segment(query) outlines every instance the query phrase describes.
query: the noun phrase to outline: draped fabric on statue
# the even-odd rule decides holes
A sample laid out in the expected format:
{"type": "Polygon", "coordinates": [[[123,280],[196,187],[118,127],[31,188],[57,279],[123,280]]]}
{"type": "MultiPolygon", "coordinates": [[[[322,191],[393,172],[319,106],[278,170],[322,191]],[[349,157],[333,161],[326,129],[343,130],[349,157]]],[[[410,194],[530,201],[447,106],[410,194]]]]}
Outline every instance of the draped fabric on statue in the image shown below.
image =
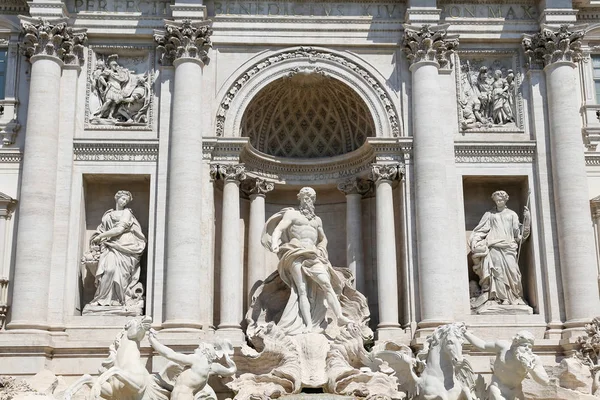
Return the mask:
{"type": "Polygon", "coordinates": [[[496,299],[502,301],[506,301],[510,304],[522,304],[523,290],[521,280],[521,273],[517,262],[518,244],[515,239],[520,233],[520,224],[517,214],[511,210],[506,208],[500,212],[493,210],[485,213],[478,225],[474,229],[470,237],[470,243],[475,263],[474,270],[480,278],[480,284],[483,292],[489,292],[489,299],[496,299]]]}
{"type": "Polygon", "coordinates": [[[104,214],[102,221],[92,239],[99,234],[117,227],[123,228],[124,232],[101,243],[101,252],[96,273],[96,284],[97,288],[94,298],[90,303],[105,306],[113,305],[110,301],[117,301],[122,305],[127,299],[132,297],[132,290],[139,280],[140,272],[140,258],[145,248],[146,242],[139,223],[130,209],[116,211],[111,209],[104,214]]]}
{"type": "MultiPolygon", "coordinates": [[[[312,331],[321,331],[326,329],[329,317],[335,322],[334,312],[328,312],[325,299],[325,293],[315,282],[313,278],[321,274],[328,274],[333,289],[340,301],[343,315],[360,324],[369,317],[368,307],[365,297],[351,286],[352,277],[350,273],[333,268],[328,259],[328,254],[325,246],[318,244],[315,249],[307,249],[296,239],[289,240],[284,230],[281,238],[282,244],[278,253],[279,259],[278,270],[265,280],[262,286],[258,288],[254,296],[254,303],[248,314],[250,324],[249,329],[253,329],[252,325],[261,325],[273,322],[288,335],[300,334],[305,329],[299,306],[299,298],[290,274],[293,263],[301,263],[302,274],[307,286],[307,294],[310,304],[312,331]]],[[[265,247],[270,248],[273,231],[280,221],[285,213],[294,208],[285,208],[271,217],[267,222],[262,237],[262,242],[265,247]]]]}

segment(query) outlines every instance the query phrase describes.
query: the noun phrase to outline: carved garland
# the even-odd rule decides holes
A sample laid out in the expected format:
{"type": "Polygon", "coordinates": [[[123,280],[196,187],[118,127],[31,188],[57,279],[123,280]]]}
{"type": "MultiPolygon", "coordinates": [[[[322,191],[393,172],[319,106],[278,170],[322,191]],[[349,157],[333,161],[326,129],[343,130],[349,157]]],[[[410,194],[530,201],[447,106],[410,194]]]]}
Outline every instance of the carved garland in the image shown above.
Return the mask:
{"type": "Polygon", "coordinates": [[[392,101],[386,92],[371,74],[359,66],[344,57],[336,55],[332,53],[307,47],[300,47],[300,48],[268,57],[257,63],[244,72],[241,77],[237,79],[235,83],[231,85],[224,99],[221,103],[217,114],[216,133],[217,136],[223,136],[226,117],[228,111],[231,103],[240,90],[254,75],[271,66],[286,60],[295,59],[301,59],[305,58],[311,61],[323,60],[332,61],[350,69],[361,77],[378,95],[385,107],[392,130],[392,134],[395,138],[400,135],[400,130],[399,119],[392,101]]]}

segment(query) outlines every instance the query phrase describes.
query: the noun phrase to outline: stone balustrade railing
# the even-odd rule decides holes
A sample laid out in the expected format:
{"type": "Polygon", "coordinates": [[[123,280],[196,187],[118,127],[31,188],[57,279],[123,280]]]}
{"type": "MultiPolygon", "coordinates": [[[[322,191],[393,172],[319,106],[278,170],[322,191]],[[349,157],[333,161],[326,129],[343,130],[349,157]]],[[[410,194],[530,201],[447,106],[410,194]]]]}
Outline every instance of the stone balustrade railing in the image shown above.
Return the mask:
{"type": "Polygon", "coordinates": [[[4,326],[8,310],[8,286],[9,280],[5,277],[0,277],[0,328],[1,330],[4,326]]]}

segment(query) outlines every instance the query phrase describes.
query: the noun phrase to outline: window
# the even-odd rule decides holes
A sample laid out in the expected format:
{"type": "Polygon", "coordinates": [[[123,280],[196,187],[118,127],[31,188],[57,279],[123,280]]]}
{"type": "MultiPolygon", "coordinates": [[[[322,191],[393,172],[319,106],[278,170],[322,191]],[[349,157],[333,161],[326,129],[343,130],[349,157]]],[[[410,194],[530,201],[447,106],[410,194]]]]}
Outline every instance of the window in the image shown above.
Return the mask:
{"type": "Polygon", "coordinates": [[[594,89],[596,100],[596,104],[600,104],[600,56],[593,56],[592,59],[593,73],[594,85],[594,89]]]}

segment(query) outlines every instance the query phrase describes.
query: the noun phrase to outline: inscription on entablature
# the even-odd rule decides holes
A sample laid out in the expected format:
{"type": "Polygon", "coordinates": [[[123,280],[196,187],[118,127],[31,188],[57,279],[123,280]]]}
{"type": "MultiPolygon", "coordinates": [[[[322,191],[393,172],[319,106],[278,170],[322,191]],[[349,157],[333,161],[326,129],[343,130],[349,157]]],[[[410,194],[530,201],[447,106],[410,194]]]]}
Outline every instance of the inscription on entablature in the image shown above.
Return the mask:
{"type": "Polygon", "coordinates": [[[87,12],[105,12],[110,13],[129,12],[137,12],[144,16],[168,16],[169,5],[174,4],[174,0],[66,0],[67,9],[70,13],[87,12]]]}
{"type": "Polygon", "coordinates": [[[253,1],[221,0],[219,1],[211,1],[206,3],[209,16],[240,15],[263,16],[311,16],[334,17],[348,16],[353,17],[371,17],[374,19],[403,19],[406,6],[392,2],[372,3],[344,3],[313,1],[293,1],[289,2],[273,1],[253,1]]]}
{"type": "Polygon", "coordinates": [[[500,18],[508,20],[534,20],[538,18],[539,14],[535,6],[532,5],[518,4],[447,4],[442,6],[442,19],[471,18],[500,18]]]}

